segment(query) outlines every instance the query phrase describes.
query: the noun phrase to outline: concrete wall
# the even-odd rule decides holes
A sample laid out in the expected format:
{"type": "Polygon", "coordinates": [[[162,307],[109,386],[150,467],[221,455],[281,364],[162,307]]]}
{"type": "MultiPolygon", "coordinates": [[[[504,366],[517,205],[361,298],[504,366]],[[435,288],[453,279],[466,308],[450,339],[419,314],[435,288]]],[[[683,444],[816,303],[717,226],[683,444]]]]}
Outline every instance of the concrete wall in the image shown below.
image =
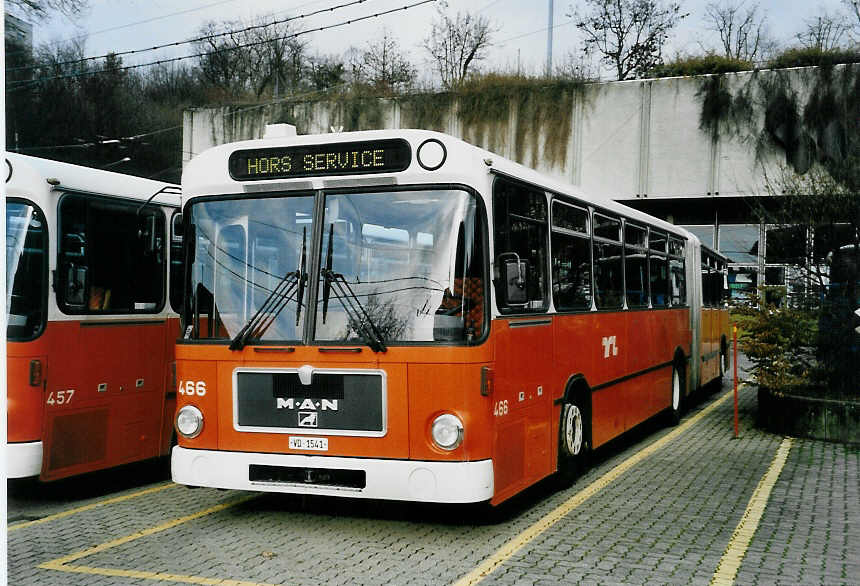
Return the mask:
{"type": "Polygon", "coordinates": [[[266,124],[284,122],[295,124],[300,134],[381,128],[427,127],[446,132],[581,187],[591,194],[617,200],[668,198],[700,198],[767,194],[765,176],[774,177],[792,162],[778,141],[768,140],[764,131],[770,93],[776,85],[795,98],[801,114],[813,91],[823,83],[836,84],[835,95],[847,98],[851,89],[837,87],[850,73],[856,82],[860,65],[839,66],[826,74],[817,68],[737,73],[719,77],[707,76],[590,84],[561,91],[557,106],[564,112],[547,112],[546,106],[529,107],[528,95],[512,93],[509,102],[492,106],[481,116],[481,96],[469,96],[470,112],[465,112],[466,97],[439,95],[435,104],[427,96],[284,102],[262,106],[192,109],[184,112],[184,161],[212,146],[233,141],[261,137],[266,124]],[[709,98],[725,100],[719,119],[702,122],[709,98]]]}

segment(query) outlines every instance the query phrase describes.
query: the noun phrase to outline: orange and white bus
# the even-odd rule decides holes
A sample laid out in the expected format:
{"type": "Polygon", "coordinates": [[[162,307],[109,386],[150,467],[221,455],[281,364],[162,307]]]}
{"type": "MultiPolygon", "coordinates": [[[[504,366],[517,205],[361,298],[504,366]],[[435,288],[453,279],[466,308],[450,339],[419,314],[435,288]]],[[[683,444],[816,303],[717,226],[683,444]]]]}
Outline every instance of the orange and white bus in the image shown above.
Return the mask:
{"type": "Polygon", "coordinates": [[[186,485],[250,490],[451,503],[500,502],[553,473],[573,479],[587,453],[658,413],[668,412],[676,421],[688,392],[719,376],[728,325],[724,309],[703,308],[702,275],[725,270],[725,262],[684,229],[610,201],[596,200],[571,187],[448,135],[418,130],[393,130],[264,139],[217,146],[196,157],[185,168],[182,181],[187,263],[183,337],[177,343],[178,445],[172,450],[172,479],[186,485]]]}
{"type": "Polygon", "coordinates": [[[171,389],[174,342],[179,334],[178,304],[182,304],[182,258],[179,186],[22,155],[7,152],[5,160],[7,371],[7,477],[38,477],[48,481],[170,453],[176,392],[171,389]]]}

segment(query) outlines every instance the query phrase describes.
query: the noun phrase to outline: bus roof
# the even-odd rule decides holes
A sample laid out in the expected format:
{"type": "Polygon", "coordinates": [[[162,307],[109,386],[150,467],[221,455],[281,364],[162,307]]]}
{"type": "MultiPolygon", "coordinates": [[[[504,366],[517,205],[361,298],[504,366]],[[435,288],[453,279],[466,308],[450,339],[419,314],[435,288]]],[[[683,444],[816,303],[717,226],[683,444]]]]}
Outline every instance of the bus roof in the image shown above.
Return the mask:
{"type": "Polygon", "coordinates": [[[36,189],[51,188],[100,195],[114,196],[145,201],[153,198],[153,202],[163,205],[181,206],[181,191],[178,185],[144,178],[9,152],[5,152],[7,189],[14,188],[18,192],[36,189]],[[37,186],[27,184],[37,179],[41,180],[37,186]]]}
{"type": "Polygon", "coordinates": [[[683,228],[611,200],[589,196],[573,185],[552,178],[502,156],[446,134],[433,131],[409,129],[394,129],[280,137],[242,141],[212,147],[192,159],[183,170],[182,181],[183,193],[189,198],[205,195],[230,194],[271,190],[319,189],[357,185],[391,185],[391,177],[398,177],[399,182],[470,183],[476,186],[487,183],[487,174],[507,176],[548,191],[578,199],[582,202],[619,215],[631,220],[660,228],[699,244],[698,238],[683,228]],[[428,140],[435,140],[443,144],[447,153],[445,163],[435,170],[424,169],[413,155],[406,170],[369,174],[310,176],[244,181],[235,180],[228,169],[229,156],[239,151],[284,147],[380,141],[387,139],[402,139],[408,142],[413,154],[428,140]]]}

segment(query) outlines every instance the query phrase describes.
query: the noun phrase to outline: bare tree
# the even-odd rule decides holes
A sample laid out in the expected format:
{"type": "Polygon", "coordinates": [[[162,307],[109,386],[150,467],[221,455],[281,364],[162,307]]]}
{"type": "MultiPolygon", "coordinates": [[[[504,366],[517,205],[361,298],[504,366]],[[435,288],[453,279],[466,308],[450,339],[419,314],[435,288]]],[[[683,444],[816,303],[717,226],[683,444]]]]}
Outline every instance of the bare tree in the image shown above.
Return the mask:
{"type": "Polygon", "coordinates": [[[574,10],[567,16],[574,17],[576,26],[585,36],[585,53],[597,52],[602,55],[601,59],[615,69],[617,80],[643,75],[652,68],[662,62],[662,49],[670,33],[680,20],[689,15],[680,11],[680,5],[677,1],[665,4],[660,0],[583,0],[588,9],[583,16],[574,10]]]}
{"type": "Polygon", "coordinates": [[[759,14],[759,5],[755,3],[747,6],[745,1],[728,0],[719,3],[713,2],[706,5],[705,10],[705,17],[706,27],[719,35],[723,50],[723,54],[727,57],[747,61],[755,61],[771,52],[776,44],[767,36],[766,23],[766,17],[759,14]]]}
{"type": "Polygon", "coordinates": [[[842,41],[850,32],[852,27],[844,16],[839,14],[834,15],[822,10],[821,14],[817,17],[804,21],[805,29],[796,35],[801,44],[807,48],[812,48],[824,51],[829,51],[839,47],[842,41]]]}
{"type": "Polygon", "coordinates": [[[51,12],[58,12],[70,17],[77,16],[86,10],[89,6],[89,0],[7,0],[8,4],[18,9],[29,16],[38,20],[42,20],[48,17],[51,12]]]}
{"type": "MultiPolygon", "coordinates": [[[[219,32],[220,27],[213,22],[209,22],[202,26],[196,35],[203,40],[195,41],[194,45],[196,53],[203,53],[198,62],[198,68],[201,79],[206,86],[218,90],[231,97],[235,97],[247,91],[249,75],[251,68],[251,59],[248,51],[242,48],[242,40],[238,34],[231,34],[225,35],[219,32]]],[[[238,23],[229,23],[223,23],[228,29],[236,27],[238,23]]]]}
{"type": "Polygon", "coordinates": [[[569,51],[559,59],[559,63],[556,65],[554,73],[557,78],[580,81],[593,81],[599,79],[599,75],[593,63],[589,61],[586,57],[579,52],[569,51]]]}
{"type": "Polygon", "coordinates": [[[288,23],[269,23],[259,20],[249,24],[238,21],[227,21],[217,24],[210,22],[203,26],[198,33],[199,40],[195,42],[196,52],[204,54],[197,63],[203,81],[212,88],[216,88],[233,98],[244,93],[252,93],[258,98],[268,89],[276,97],[286,91],[295,91],[304,87],[307,64],[307,42],[295,36],[295,31],[288,23]]]}
{"type": "Polygon", "coordinates": [[[856,22],[853,26],[860,27],[860,0],[843,0],[843,2],[849,10],[855,17],[856,22]]]}
{"type": "Polygon", "coordinates": [[[295,30],[289,24],[281,23],[265,25],[264,21],[259,21],[241,34],[242,43],[249,47],[252,61],[256,66],[252,68],[249,78],[256,96],[260,97],[267,88],[271,88],[272,95],[276,98],[286,90],[294,92],[302,88],[304,84],[305,71],[308,66],[307,41],[295,36],[295,30]]]}
{"type": "Polygon", "coordinates": [[[417,71],[404,55],[397,41],[386,30],[378,41],[369,41],[362,54],[363,72],[369,82],[378,90],[388,93],[407,88],[413,84],[417,75],[417,71]]]}
{"type": "Polygon", "coordinates": [[[487,17],[458,12],[454,18],[440,10],[439,17],[431,26],[430,34],[424,41],[424,47],[430,54],[441,77],[444,87],[450,88],[463,82],[472,68],[480,61],[484,59],[491,44],[491,36],[495,31],[487,17]]]}
{"type": "Polygon", "coordinates": [[[346,66],[343,59],[331,56],[317,56],[309,59],[307,74],[311,87],[316,90],[327,90],[344,84],[346,73],[346,66]]]}

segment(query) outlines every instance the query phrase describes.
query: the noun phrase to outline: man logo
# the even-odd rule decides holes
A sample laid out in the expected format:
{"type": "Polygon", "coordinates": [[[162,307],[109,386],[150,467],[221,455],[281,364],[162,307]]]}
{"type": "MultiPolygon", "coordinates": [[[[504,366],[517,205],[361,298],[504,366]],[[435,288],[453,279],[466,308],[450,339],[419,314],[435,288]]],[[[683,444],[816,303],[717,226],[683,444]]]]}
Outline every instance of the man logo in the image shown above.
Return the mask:
{"type": "Polygon", "coordinates": [[[299,427],[311,427],[316,428],[318,424],[317,412],[298,412],[298,423],[299,427]]]}

